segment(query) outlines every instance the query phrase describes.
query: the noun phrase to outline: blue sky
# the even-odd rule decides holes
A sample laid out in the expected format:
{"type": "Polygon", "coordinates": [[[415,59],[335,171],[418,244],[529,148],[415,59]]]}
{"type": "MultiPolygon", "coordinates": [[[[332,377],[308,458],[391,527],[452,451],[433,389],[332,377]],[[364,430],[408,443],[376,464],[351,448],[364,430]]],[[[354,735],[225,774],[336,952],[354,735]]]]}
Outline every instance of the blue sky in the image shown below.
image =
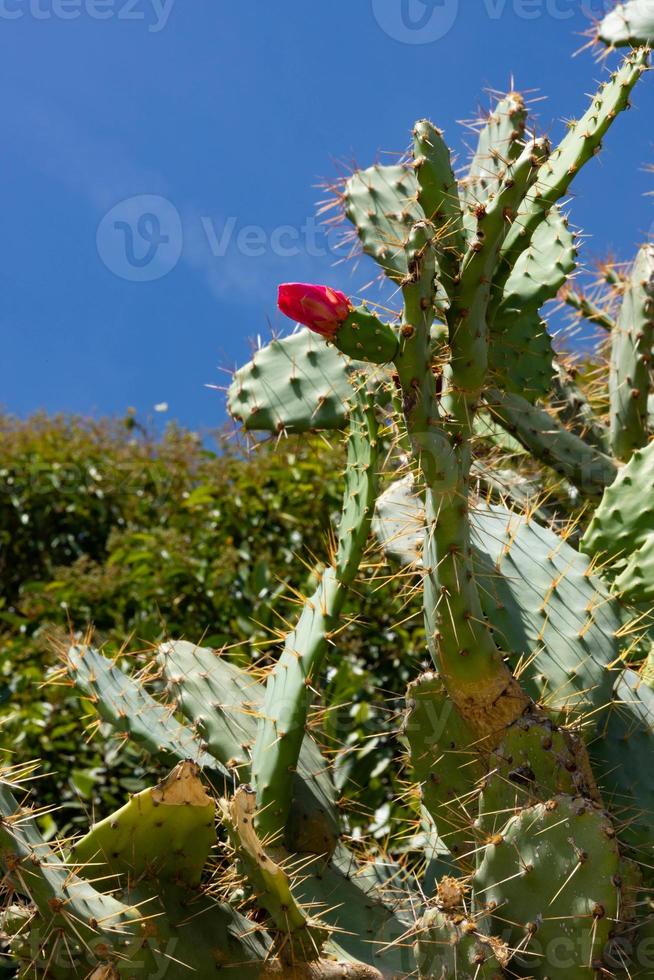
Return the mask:
{"type": "MultiPolygon", "coordinates": [[[[605,0],[314,0],[0,0],[3,234],[0,239],[3,348],[0,405],[19,416],[37,410],[120,415],[131,405],[146,419],[158,403],[169,403],[168,417],[205,430],[224,421],[224,399],[204,385],[225,382],[222,371],[247,358],[251,337],[287,326],[275,309],[276,283],[293,279],[327,282],[356,294],[371,275],[369,266],[336,265],[329,241],[314,221],[320,178],[337,175],[343,163],[371,164],[381,154],[404,150],[414,119],[429,115],[464,155],[464,131],[456,121],[471,118],[490,90],[506,89],[513,73],[517,86],[546,98],[535,104],[541,130],[560,136],[563,118],[580,115],[606,68],[586,52],[573,59],[592,14],[600,14],[605,0]]],[[[631,111],[615,125],[603,153],[577,182],[572,217],[588,236],[583,249],[587,262],[611,249],[625,261],[649,232],[654,213],[654,175],[644,169],[654,161],[654,76],[643,78],[631,111]]]]}

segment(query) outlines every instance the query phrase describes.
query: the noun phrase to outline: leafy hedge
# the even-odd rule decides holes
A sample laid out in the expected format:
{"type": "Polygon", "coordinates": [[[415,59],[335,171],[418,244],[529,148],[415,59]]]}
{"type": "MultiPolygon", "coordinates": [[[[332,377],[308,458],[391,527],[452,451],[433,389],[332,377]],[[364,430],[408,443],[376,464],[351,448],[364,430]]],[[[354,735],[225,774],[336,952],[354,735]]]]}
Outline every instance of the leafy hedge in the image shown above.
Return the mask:
{"type": "MultiPolygon", "coordinates": [[[[101,733],[89,743],[82,730],[93,718],[92,706],[80,702],[64,684],[43,684],[71,633],[93,626],[97,640],[111,653],[140,651],[145,661],[151,646],[169,635],[231,650],[231,655],[250,663],[275,654],[279,631],[294,617],[293,591],[309,589],[312,571],[327,555],[330,527],[340,509],[342,447],[321,440],[261,445],[250,455],[224,434],[217,434],[213,452],[195,434],[171,426],[161,438],[152,438],[129,419],[125,423],[39,416],[23,421],[0,416],[0,722],[3,744],[12,761],[41,760],[38,799],[60,808],[42,821],[54,834],[87,819],[83,811],[105,812],[123,802],[126,792],[141,789],[142,761],[101,733]]],[[[338,657],[325,679],[324,705],[334,710],[325,714],[325,736],[333,748],[354,747],[340,755],[338,772],[343,794],[354,799],[352,824],[384,835],[391,817],[386,771],[398,747],[393,735],[399,704],[386,702],[385,690],[398,690],[419,668],[417,659],[399,651],[421,650],[418,607],[404,607],[379,580],[360,582],[364,615],[340,634],[338,657]],[[372,768],[372,749],[381,742],[385,750],[372,768]]]]}

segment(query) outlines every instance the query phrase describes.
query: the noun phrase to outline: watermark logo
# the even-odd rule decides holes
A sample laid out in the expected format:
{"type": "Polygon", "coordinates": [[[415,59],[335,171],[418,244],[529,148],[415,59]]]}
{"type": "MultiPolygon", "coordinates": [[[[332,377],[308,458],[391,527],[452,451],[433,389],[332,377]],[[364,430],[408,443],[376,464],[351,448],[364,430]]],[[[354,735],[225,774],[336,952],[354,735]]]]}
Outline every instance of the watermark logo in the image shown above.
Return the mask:
{"type": "Polygon", "coordinates": [[[454,25],[459,11],[459,0],[373,0],[373,13],[379,25],[389,37],[404,43],[417,45],[433,43],[445,37],[454,25]]]}
{"type": "Polygon", "coordinates": [[[165,28],[171,15],[175,0],[0,0],[0,20],[8,20],[15,21],[27,18],[39,21],[61,20],[68,21],[78,20],[82,17],[99,21],[113,20],[146,24],[150,33],[159,33],[165,28]]]}
{"type": "MultiPolygon", "coordinates": [[[[389,37],[406,44],[429,44],[444,39],[457,22],[460,9],[460,0],[372,0],[373,13],[379,25],[389,37]]],[[[512,16],[524,21],[532,21],[546,17],[558,21],[568,21],[580,15],[590,21],[599,20],[613,4],[614,0],[478,0],[476,11],[489,20],[497,22],[507,16],[512,16]]]]}
{"type": "Polygon", "coordinates": [[[120,202],[107,213],[99,224],[96,237],[97,249],[101,259],[108,269],[120,278],[134,282],[150,282],[163,278],[175,268],[182,254],[183,244],[183,231],[181,218],[175,206],[165,198],[154,195],[139,195],[120,202]]]}

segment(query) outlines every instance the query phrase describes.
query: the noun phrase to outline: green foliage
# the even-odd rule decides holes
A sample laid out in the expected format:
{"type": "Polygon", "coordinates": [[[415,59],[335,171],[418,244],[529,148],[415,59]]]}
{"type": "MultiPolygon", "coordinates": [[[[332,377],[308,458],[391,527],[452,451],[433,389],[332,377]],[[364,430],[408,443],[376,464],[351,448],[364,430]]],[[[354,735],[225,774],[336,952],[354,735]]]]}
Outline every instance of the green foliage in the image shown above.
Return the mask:
{"type": "MultiPolygon", "coordinates": [[[[242,664],[275,655],[280,625],[295,614],[295,590],[312,589],[314,566],[329,556],[329,525],[340,509],[339,473],[346,461],[338,434],[332,445],[288,439],[280,447],[264,444],[251,454],[222,434],[211,451],[193,434],[172,427],[156,440],[122,424],[40,416],[23,422],[5,417],[0,427],[2,561],[4,572],[0,610],[0,719],[4,742],[20,760],[41,759],[40,801],[63,806],[63,810],[41,821],[49,832],[85,821],[88,808],[107,813],[121,805],[125,794],[143,789],[145,772],[139,750],[106,737],[79,742],[82,727],[95,716],[91,704],[81,704],[67,686],[43,683],[45,673],[57,663],[55,647],[66,642],[70,628],[83,631],[92,623],[98,641],[117,654],[126,643],[144,651],[172,635],[203,640],[204,646],[230,646],[229,657],[242,664]]],[[[373,586],[363,588],[361,615],[373,625],[364,645],[354,624],[340,635],[345,655],[332,689],[341,709],[328,716],[330,739],[357,743],[363,734],[375,736],[386,762],[373,781],[366,813],[352,811],[353,822],[368,821],[374,811],[386,812],[379,829],[388,827],[389,765],[396,750],[389,740],[390,714],[379,691],[390,690],[398,668],[405,683],[418,668],[399,659],[399,648],[411,642],[412,623],[393,629],[405,617],[399,601],[373,586]]],[[[367,756],[353,766],[354,758],[343,759],[341,792],[354,798],[381,761],[367,756]]],[[[150,657],[146,652],[129,663],[143,664],[150,657]]]]}

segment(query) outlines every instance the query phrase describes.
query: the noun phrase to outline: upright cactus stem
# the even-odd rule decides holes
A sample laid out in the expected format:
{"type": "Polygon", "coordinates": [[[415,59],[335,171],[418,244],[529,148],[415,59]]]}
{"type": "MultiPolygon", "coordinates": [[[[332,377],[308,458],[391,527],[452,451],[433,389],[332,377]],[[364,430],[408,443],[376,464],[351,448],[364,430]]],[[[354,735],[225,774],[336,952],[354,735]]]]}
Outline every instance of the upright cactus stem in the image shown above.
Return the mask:
{"type": "Polygon", "coordinates": [[[639,252],[626,288],[622,306],[612,338],[610,384],[611,448],[617,459],[627,462],[634,451],[645,446],[649,442],[648,419],[648,404],[651,387],[652,353],[654,346],[654,245],[647,244],[639,252]]]}
{"type": "Polygon", "coordinates": [[[471,460],[469,438],[475,409],[466,396],[455,389],[449,394],[450,418],[440,419],[436,411],[435,384],[431,366],[429,336],[435,291],[433,282],[435,261],[430,225],[416,225],[408,244],[410,276],[403,287],[404,302],[403,346],[395,362],[403,393],[406,425],[426,489],[427,517],[424,554],[424,605],[427,634],[433,656],[450,695],[465,720],[481,735],[496,731],[520,715],[530,702],[506,667],[485,624],[473,571],[467,499],[471,460]]]}
{"type": "Polygon", "coordinates": [[[619,114],[628,108],[631,92],[649,63],[649,48],[640,48],[629,55],[619,69],[592,99],[591,106],[580,120],[571,124],[569,132],[541,169],[523,208],[511,231],[507,236],[501,251],[502,264],[496,279],[496,286],[503,285],[519,256],[528,246],[536,229],[556,202],[564,197],[577,173],[600,149],[604,137],[619,114]]]}
{"type": "Polygon", "coordinates": [[[435,230],[434,245],[437,250],[441,281],[448,295],[452,297],[458,276],[461,257],[465,248],[462,209],[457,182],[453,172],[450,151],[440,131],[427,120],[417,122],[414,131],[414,165],[419,187],[418,199],[428,221],[432,223],[435,230]]]}
{"type": "Polygon", "coordinates": [[[486,204],[479,204],[475,210],[476,232],[462,263],[459,280],[449,318],[450,332],[452,383],[455,388],[473,393],[480,390],[485,380],[488,364],[488,309],[494,272],[497,264],[498,253],[510,224],[516,219],[517,213],[527,191],[535,179],[539,167],[547,156],[548,144],[544,141],[529,143],[518,158],[508,166],[500,180],[496,193],[491,196],[486,204]]]}
{"type": "Polygon", "coordinates": [[[523,445],[535,458],[567,479],[585,496],[598,499],[616,477],[617,469],[615,462],[608,455],[570,431],[555,417],[539,406],[531,404],[519,395],[501,391],[495,388],[488,388],[484,395],[485,401],[495,420],[523,445]]]}
{"type": "Polygon", "coordinates": [[[520,155],[525,142],[528,117],[528,113],[523,96],[518,92],[512,91],[500,100],[484,121],[479,132],[478,144],[467,176],[462,183],[462,190],[468,204],[472,206],[481,202],[495,190],[498,179],[504,172],[507,165],[520,155]]]}
{"type": "Polygon", "coordinates": [[[588,320],[591,324],[596,325],[610,333],[615,329],[615,321],[611,315],[582,293],[567,287],[562,292],[562,299],[570,308],[574,310],[584,319],[588,320]]]}
{"type": "Polygon", "coordinates": [[[351,414],[343,508],[335,560],[322,574],[318,589],[305,602],[296,627],[287,635],[284,651],[268,679],[265,698],[252,757],[252,780],[256,795],[258,832],[263,838],[283,843],[292,800],[293,780],[306,730],[312,687],[318,683],[319,674],[348,591],[358,572],[370,530],[377,491],[379,456],[379,438],[373,397],[366,387],[364,378],[360,378],[351,414]]]}

